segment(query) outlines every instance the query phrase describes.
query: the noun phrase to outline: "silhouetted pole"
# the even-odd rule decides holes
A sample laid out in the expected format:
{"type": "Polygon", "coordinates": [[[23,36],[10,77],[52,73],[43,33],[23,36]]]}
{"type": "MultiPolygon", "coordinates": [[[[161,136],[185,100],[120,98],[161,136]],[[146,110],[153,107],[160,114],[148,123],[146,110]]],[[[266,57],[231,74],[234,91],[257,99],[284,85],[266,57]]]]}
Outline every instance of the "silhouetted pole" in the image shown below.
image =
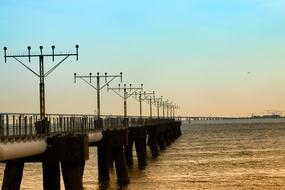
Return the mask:
{"type": "Polygon", "coordinates": [[[140,117],[142,117],[142,102],[141,91],[139,94],[139,98],[140,112],[140,117]]]}
{"type": "Polygon", "coordinates": [[[99,73],[97,73],[97,78],[96,76],[97,82],[97,117],[99,120],[100,116],[100,80],[99,73]]]}
{"type": "Polygon", "coordinates": [[[172,114],[173,108],[173,103],[171,101],[169,104],[169,105],[170,118],[174,117],[173,116],[173,112],[172,114]]]}
{"type": "Polygon", "coordinates": [[[176,104],[173,104],[172,107],[172,118],[175,118],[175,114],[176,104]]]}
{"type": "Polygon", "coordinates": [[[124,84],[124,116],[126,119],[127,115],[127,95],[126,84],[124,84]]]}
{"type": "Polygon", "coordinates": [[[76,60],[78,60],[78,50],[79,46],[77,44],[75,47],[77,52],[73,53],[60,53],[56,54],[54,53],[55,45],[51,46],[52,50],[52,53],[43,54],[43,46],[40,46],[40,53],[37,53],[31,54],[31,48],[32,47],[28,46],[28,54],[8,55],[7,54],[7,47],[4,47],[4,59],[6,63],[8,57],[9,58],[13,58],[30,71],[38,77],[40,78],[39,90],[40,98],[40,116],[41,120],[44,120],[45,116],[45,87],[44,78],[48,76],[51,73],[63,62],[69,57],[72,56],[76,56],[76,60]],[[39,75],[38,73],[34,71],[20,60],[18,59],[21,58],[25,58],[23,57],[28,58],[29,63],[30,62],[32,57],[38,57],[39,59],[39,75]],[[47,72],[45,73],[44,73],[44,57],[52,57],[53,62],[55,57],[65,57],[47,72]]]}
{"type": "Polygon", "coordinates": [[[168,102],[169,100],[167,98],[166,102],[167,114],[167,118],[169,118],[169,103],[168,102]]]}
{"type": "Polygon", "coordinates": [[[122,83],[122,73],[121,71],[120,75],[107,75],[107,73],[103,74],[105,75],[100,75],[99,71],[97,74],[98,75],[93,76],[92,73],[88,73],[90,74],[85,76],[83,75],[79,76],[78,77],[76,73],[74,73],[74,82],[76,82],[76,79],[79,78],[81,79],[90,86],[94,89],[96,90],[97,94],[97,116],[99,119],[101,114],[100,107],[101,109],[100,102],[100,92],[104,87],[108,86],[110,82],[114,80],[115,78],[119,77],[121,80],[122,83]],[[101,78],[105,78],[105,83],[102,87],[100,84],[100,80],[101,78]],[[92,78],[96,78],[96,82],[97,86],[96,87],[92,85],[92,78]],[[89,82],[88,80],[89,78],[89,82]]]}
{"type": "MultiPolygon", "coordinates": [[[[163,114],[163,118],[165,118],[165,103],[166,102],[162,101],[163,114]]],[[[162,95],[161,98],[162,100],[162,95]]]]}
{"type": "Polygon", "coordinates": [[[150,106],[150,117],[152,117],[152,102],[153,104],[152,100],[152,96],[154,96],[155,92],[155,91],[151,92],[148,93],[146,92],[143,93],[144,97],[144,100],[147,100],[150,106]]]}
{"type": "Polygon", "coordinates": [[[156,103],[157,111],[157,116],[159,119],[160,115],[160,109],[162,98],[163,97],[157,98],[154,97],[154,103],[156,103]]]}
{"type": "Polygon", "coordinates": [[[180,108],[181,107],[175,104],[173,108],[173,118],[177,117],[175,115],[175,110],[180,108]]]}
{"type": "MultiPolygon", "coordinates": [[[[44,59],[42,55],[39,57],[39,61],[40,67],[39,65],[40,75],[40,82],[39,86],[40,90],[40,115],[42,121],[45,117],[45,92],[44,75],[44,62],[43,58],[44,59]]],[[[42,46],[40,46],[41,50],[41,55],[42,53],[42,46]]]]}
{"type": "Polygon", "coordinates": [[[150,105],[150,117],[152,117],[152,104],[155,103],[155,99],[154,95],[155,93],[154,91],[150,93],[144,92],[142,94],[141,90],[138,94],[139,98],[137,99],[137,93],[135,93],[135,99],[138,100],[139,101],[140,109],[140,117],[142,117],[142,101],[144,101],[150,105]],[[153,95],[153,99],[152,97],[153,95]]]}
{"type": "Polygon", "coordinates": [[[150,117],[152,117],[152,98],[151,96],[149,100],[150,108],[150,117]]]}
{"type": "Polygon", "coordinates": [[[142,115],[142,92],[141,91],[138,93],[134,92],[136,93],[134,93],[136,101],[137,100],[139,101],[139,114],[141,119],[142,115]],[[137,99],[137,95],[138,95],[138,99],[137,99]]]}

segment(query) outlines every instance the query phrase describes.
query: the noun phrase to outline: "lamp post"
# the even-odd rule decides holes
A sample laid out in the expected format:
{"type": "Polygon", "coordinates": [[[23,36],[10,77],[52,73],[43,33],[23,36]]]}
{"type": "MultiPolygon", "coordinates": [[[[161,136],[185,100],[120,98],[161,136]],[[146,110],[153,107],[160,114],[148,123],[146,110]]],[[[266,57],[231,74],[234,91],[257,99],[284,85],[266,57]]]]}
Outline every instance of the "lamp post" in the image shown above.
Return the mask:
{"type": "Polygon", "coordinates": [[[76,51],[73,53],[55,53],[54,51],[55,47],[54,45],[50,47],[52,48],[52,53],[43,53],[43,46],[38,47],[40,49],[39,53],[31,53],[31,47],[29,46],[27,47],[28,51],[28,53],[27,54],[23,54],[7,55],[7,47],[4,47],[4,57],[5,63],[7,62],[7,58],[12,58],[14,59],[31,72],[38,77],[39,77],[40,81],[39,86],[40,106],[40,118],[42,122],[45,118],[45,81],[44,79],[48,76],[63,62],[69,57],[74,56],[76,57],[76,60],[78,60],[78,51],[79,45],[75,45],[76,51]],[[31,62],[31,58],[35,57],[39,59],[39,73],[38,73],[33,70],[22,61],[19,59],[24,58],[28,58],[28,61],[31,62]],[[44,58],[47,57],[52,57],[52,60],[54,63],[55,57],[63,57],[59,62],[45,73],[44,70],[44,58]]]}
{"type": "Polygon", "coordinates": [[[118,87],[109,87],[109,85],[107,85],[107,89],[108,91],[111,90],[114,92],[120,97],[124,100],[124,116],[126,119],[127,115],[127,99],[133,95],[133,94],[139,90],[142,91],[143,89],[143,84],[141,84],[141,87],[132,87],[131,83],[129,87],[127,87],[125,83],[123,87],[119,86],[121,85],[119,83],[118,87]],[[119,93],[122,92],[123,89],[123,95],[119,93]],[[129,94],[128,92],[129,90],[129,94]]]}
{"type": "Polygon", "coordinates": [[[76,75],[78,74],[74,73],[74,83],[76,83],[76,79],[80,79],[90,86],[91,87],[96,90],[97,94],[97,117],[100,118],[101,112],[100,100],[101,101],[100,95],[100,91],[104,88],[109,85],[109,83],[113,81],[116,78],[120,78],[120,79],[122,83],[122,72],[118,75],[108,75],[105,71],[104,75],[100,75],[99,71],[97,74],[98,75],[92,75],[92,73],[89,73],[89,75],[76,75]],[[105,79],[105,84],[101,86],[100,83],[100,79],[103,78],[105,79]],[[96,88],[92,83],[92,78],[95,78],[96,80],[96,88]]]}

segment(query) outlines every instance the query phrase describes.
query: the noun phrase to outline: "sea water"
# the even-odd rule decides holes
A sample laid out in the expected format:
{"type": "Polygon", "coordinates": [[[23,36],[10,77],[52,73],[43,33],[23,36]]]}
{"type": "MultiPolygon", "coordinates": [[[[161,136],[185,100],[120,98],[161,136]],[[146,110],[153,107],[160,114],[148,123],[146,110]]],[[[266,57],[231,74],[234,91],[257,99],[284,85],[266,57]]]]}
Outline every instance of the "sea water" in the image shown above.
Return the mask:
{"type": "MultiPolygon", "coordinates": [[[[104,189],[109,189],[152,190],[158,189],[162,190],[173,189],[179,190],[200,189],[226,190],[231,189],[273,189],[271,190],[285,189],[285,122],[271,119],[252,122],[243,120],[227,121],[202,121],[189,123],[184,122],[182,126],[183,135],[179,138],[164,151],[161,151],[159,157],[155,159],[151,158],[151,155],[148,149],[148,166],[143,170],[138,170],[136,157],[134,151],[134,165],[129,170],[130,184],[122,186],[117,185],[115,169],[110,169],[110,183],[106,185],[100,185],[97,180],[98,176],[96,151],[95,147],[90,148],[90,158],[86,163],[83,181],[85,190],[104,189]]],[[[41,164],[37,163],[25,164],[21,189],[26,190],[38,190],[42,189],[42,181],[41,164]]],[[[2,183],[5,164],[0,164],[0,186],[2,183]]],[[[64,190],[63,180],[61,178],[62,186],[64,190]]]]}

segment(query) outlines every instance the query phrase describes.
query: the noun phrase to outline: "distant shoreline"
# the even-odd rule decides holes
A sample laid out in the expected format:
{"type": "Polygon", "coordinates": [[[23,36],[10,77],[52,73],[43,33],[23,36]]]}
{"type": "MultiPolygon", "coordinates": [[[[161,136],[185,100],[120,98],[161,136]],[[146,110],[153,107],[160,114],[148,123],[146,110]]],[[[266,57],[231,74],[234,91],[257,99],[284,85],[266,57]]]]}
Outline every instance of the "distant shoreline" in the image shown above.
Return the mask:
{"type": "MultiPolygon", "coordinates": [[[[281,118],[239,118],[215,120],[191,120],[190,124],[247,124],[266,123],[285,123],[285,118],[283,117],[279,117],[281,118]]],[[[188,121],[184,121],[185,123],[189,123],[188,121]]]]}

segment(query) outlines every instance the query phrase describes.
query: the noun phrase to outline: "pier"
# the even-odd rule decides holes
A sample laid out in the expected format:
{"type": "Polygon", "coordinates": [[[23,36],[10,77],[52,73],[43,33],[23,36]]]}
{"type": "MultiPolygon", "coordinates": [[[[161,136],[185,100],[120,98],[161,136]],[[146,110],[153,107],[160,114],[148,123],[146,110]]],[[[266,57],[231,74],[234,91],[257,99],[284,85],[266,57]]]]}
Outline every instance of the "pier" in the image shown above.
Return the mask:
{"type": "Polygon", "coordinates": [[[89,146],[97,146],[98,166],[98,175],[97,177],[100,182],[107,182],[110,180],[109,173],[109,167],[114,163],[116,170],[118,184],[126,184],[130,182],[128,175],[128,166],[137,164],[139,169],[146,167],[148,157],[158,157],[160,151],[165,149],[181,135],[180,125],[182,123],[172,118],[157,119],[145,117],[104,117],[99,119],[91,115],[65,115],[47,114],[47,119],[42,122],[37,121],[41,117],[36,114],[0,114],[1,121],[0,130],[1,135],[0,150],[0,158],[1,162],[6,164],[2,186],[2,190],[20,189],[21,181],[25,163],[31,162],[32,163],[38,162],[42,163],[43,185],[44,189],[60,189],[60,166],[61,168],[65,189],[83,189],[82,178],[84,174],[84,167],[85,161],[89,159],[89,146]],[[133,147],[138,157],[138,163],[133,162],[133,147]],[[146,155],[147,144],[151,151],[151,155],[146,155]]]}

